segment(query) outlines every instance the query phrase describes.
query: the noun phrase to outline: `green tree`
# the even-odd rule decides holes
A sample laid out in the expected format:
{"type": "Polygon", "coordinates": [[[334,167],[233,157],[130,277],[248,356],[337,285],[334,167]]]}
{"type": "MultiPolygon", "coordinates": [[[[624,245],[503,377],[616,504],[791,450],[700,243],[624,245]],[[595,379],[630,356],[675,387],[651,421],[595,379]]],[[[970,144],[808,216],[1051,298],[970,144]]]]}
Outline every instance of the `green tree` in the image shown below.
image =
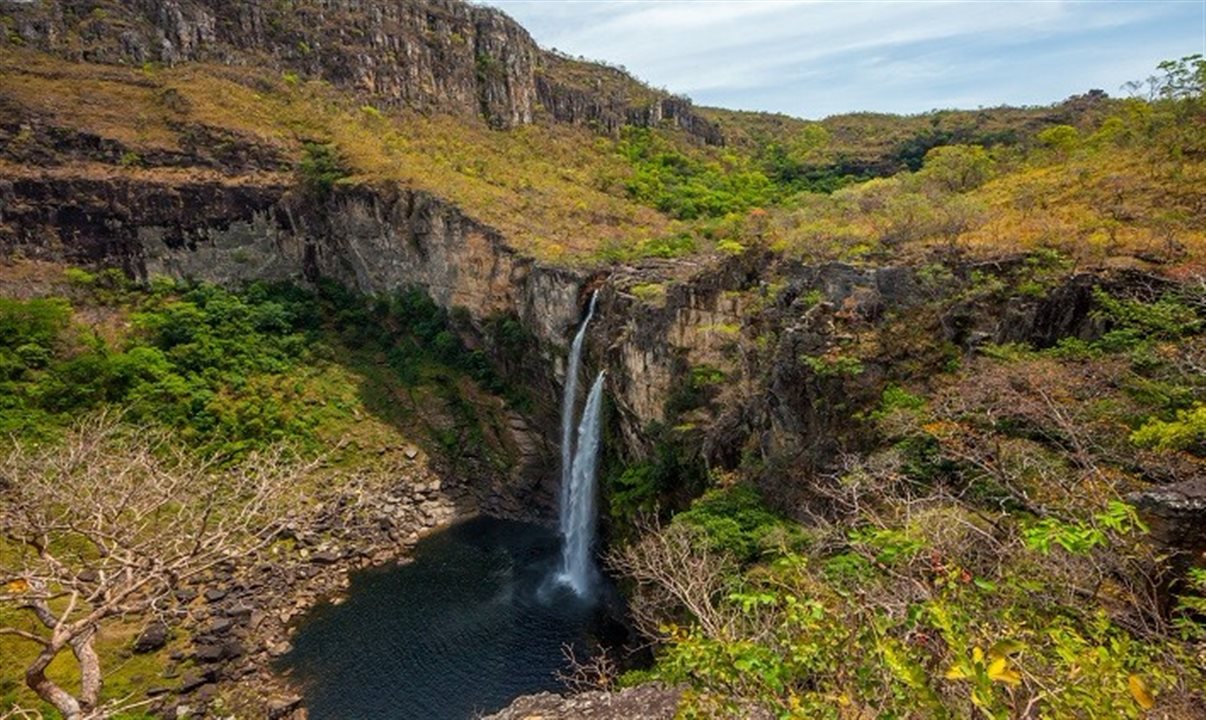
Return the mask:
{"type": "Polygon", "coordinates": [[[348,175],[347,169],[334,144],[325,144],[308,142],[304,144],[302,159],[299,163],[298,168],[302,183],[306,188],[320,197],[325,197],[331,192],[336,183],[348,175]]]}
{"type": "Polygon", "coordinates": [[[985,149],[978,145],[947,145],[933,148],[926,153],[923,168],[918,174],[923,180],[930,182],[949,192],[965,192],[981,186],[991,178],[994,170],[994,161],[985,149]]]}
{"type": "Polygon", "coordinates": [[[1060,157],[1065,157],[1077,148],[1080,143],[1080,135],[1077,129],[1069,125],[1056,125],[1045,129],[1037,134],[1036,138],[1039,143],[1053,151],[1060,157]]]}

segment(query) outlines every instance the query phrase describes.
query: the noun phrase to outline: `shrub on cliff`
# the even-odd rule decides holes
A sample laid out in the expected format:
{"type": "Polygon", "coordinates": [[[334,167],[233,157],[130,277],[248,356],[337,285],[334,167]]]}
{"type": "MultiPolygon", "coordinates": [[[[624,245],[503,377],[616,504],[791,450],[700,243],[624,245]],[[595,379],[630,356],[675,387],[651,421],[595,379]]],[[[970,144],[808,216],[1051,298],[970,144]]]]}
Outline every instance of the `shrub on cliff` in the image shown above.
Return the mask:
{"type": "Polygon", "coordinates": [[[308,142],[303,145],[303,155],[298,164],[298,171],[303,187],[320,198],[325,198],[333,189],[336,183],[348,176],[348,170],[336,147],[332,144],[308,142]]]}

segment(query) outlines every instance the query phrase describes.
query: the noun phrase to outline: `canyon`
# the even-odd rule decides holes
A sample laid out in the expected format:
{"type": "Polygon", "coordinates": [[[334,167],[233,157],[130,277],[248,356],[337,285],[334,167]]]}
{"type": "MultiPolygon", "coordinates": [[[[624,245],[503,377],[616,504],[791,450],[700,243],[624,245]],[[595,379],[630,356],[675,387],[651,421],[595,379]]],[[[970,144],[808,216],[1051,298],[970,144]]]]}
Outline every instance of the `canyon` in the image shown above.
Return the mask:
{"type": "MultiPolygon", "coordinates": [[[[976,485],[993,502],[1047,519],[1072,515],[1046,496],[1050,452],[1098,483],[1117,476],[1180,574],[1201,563],[1205,506],[1197,446],[1164,457],[1153,449],[1115,451],[1146,418],[1132,399],[1167,392],[1159,382],[1125,376],[1106,348],[1120,330],[1159,338],[1181,377],[1192,376],[1200,353],[1201,279],[1197,253],[1202,195],[1189,164],[1171,187],[1129,189],[1109,174],[1089,204],[1110,221],[1076,234],[1049,230],[1033,245],[1010,244],[1022,221],[977,231],[946,194],[933,194],[946,222],[922,243],[873,214],[892,203],[875,194],[910,172],[901,150],[960,139],[926,127],[905,143],[838,158],[822,168],[865,192],[850,203],[883,240],[870,247],[829,229],[793,245],[775,235],[825,217],[825,193],[797,207],[743,207],[700,220],[638,198],[628,158],[639,138],[660,137],[659,156],[722,164],[760,156],[743,133],[789,125],[776,143],[787,144],[797,128],[784,118],[730,114],[645,86],[620,69],[543,49],[504,12],[455,0],[303,0],[287,3],[179,0],[0,2],[0,291],[13,299],[72,292],[62,269],[115,270],[135,288],[153,288],[159,279],[237,289],[256,282],[341,287],[371,300],[413,290],[431,298],[465,352],[481,353],[509,391],[473,391],[474,412],[487,406],[491,429],[481,447],[385,446],[378,451],[397,476],[385,487],[321,507],[319,523],[289,539],[304,555],[248,568],[224,565],[177,596],[186,649],[172,649],[191,669],[149,689],[155,711],[167,717],[211,717],[235,697],[249,717],[304,718],[300,691],[274,669],[301,617],[323,602],[341,603],[352,573],[403,561],[426,534],[478,514],[550,524],[569,475],[565,408],[597,377],[591,411],[601,424],[599,526],[607,547],[638,545],[646,515],[661,523],[715,491],[749,484],[774,514],[810,528],[839,527],[865,481],[879,491],[915,471],[919,487],[962,462],[993,478],[1015,445],[990,433],[1007,431],[1057,448],[1024,456],[1041,490],[1012,496],[976,485]],[[1132,426],[1110,417],[1100,443],[1084,441],[1043,382],[1062,379],[1072,365],[1068,407],[1081,408],[1109,392],[1132,426]],[[888,401],[903,394],[905,412],[924,405],[903,387],[923,387],[936,414],[917,431],[888,401]],[[249,103],[228,113],[203,104],[212,82],[249,103]],[[991,429],[965,438],[952,428],[980,411],[991,429]],[[1143,326],[1135,307],[1160,309],[1175,320],[1143,326]],[[589,154],[586,170],[557,160],[567,146],[589,154]],[[1132,225],[1165,242],[1131,249],[1132,225]],[[543,148],[552,157],[530,177],[505,172],[538,161],[543,148]],[[335,148],[343,166],[323,169],[321,148],[335,148]],[[71,100],[38,104],[44,86],[71,100]],[[343,503],[371,508],[353,523],[343,503]],[[580,351],[583,383],[568,375],[580,351]],[[1108,248],[1084,261],[1076,247],[1108,248]],[[576,224],[543,228],[553,215],[576,224]],[[128,101],[136,118],[115,116],[128,101]],[[693,251],[672,250],[686,236],[693,251]]],[[[669,718],[680,704],[684,687],[653,681],[626,688],[520,698],[495,718],[669,718]]],[[[979,112],[968,137],[997,122],[1024,139],[1066,120],[1096,129],[1107,101],[1091,93],[1051,109],[979,112]]],[[[1029,221],[1059,208],[1027,185],[999,205],[1029,221]]],[[[1178,413],[1198,404],[1196,379],[1173,402],[1178,413]]],[[[149,653],[162,649],[156,624],[141,633],[149,653]]],[[[1168,603],[1181,580],[1168,580],[1157,603],[1168,603]]],[[[945,546],[932,552],[933,573],[943,570],[945,546]]],[[[962,520],[986,536],[1003,530],[962,520]]],[[[751,718],[763,710],[736,699],[751,718]]],[[[1038,163],[1059,155],[1040,146],[1038,163]]]]}

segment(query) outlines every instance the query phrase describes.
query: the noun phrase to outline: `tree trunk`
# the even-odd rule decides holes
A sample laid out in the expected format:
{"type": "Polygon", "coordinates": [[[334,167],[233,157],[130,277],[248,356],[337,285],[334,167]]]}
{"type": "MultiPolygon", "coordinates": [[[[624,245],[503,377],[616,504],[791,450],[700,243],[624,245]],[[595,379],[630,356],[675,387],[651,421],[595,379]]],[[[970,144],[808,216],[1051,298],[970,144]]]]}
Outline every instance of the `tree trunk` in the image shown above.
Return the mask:
{"type": "Polygon", "coordinates": [[[84,711],[92,711],[97,707],[102,684],[102,678],[99,657],[94,647],[93,642],[96,632],[96,628],[92,628],[86,633],[77,637],[70,642],[71,647],[80,667],[81,679],[81,688],[80,703],[84,711]]]}
{"type": "Polygon", "coordinates": [[[45,671],[48,666],[63,648],[51,646],[43,650],[31,666],[26,670],[25,677],[26,683],[41,699],[50,704],[61,714],[64,720],[80,720],[84,717],[81,705],[78,700],[65,690],[46,677],[45,671]]]}

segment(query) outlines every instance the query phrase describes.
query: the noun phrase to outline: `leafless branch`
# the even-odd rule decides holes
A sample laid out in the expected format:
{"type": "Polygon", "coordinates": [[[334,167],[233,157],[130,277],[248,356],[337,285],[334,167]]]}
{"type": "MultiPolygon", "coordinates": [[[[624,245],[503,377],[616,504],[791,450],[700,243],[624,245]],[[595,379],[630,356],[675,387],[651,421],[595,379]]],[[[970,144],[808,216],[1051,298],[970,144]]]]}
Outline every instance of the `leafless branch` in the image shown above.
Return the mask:
{"type": "Polygon", "coordinates": [[[103,413],[80,421],[59,444],[12,443],[0,458],[0,540],[9,564],[0,569],[0,604],[30,613],[46,630],[40,634],[23,627],[0,627],[0,632],[38,643],[43,649],[26,670],[26,684],[70,720],[90,717],[100,709],[101,670],[92,642],[101,624],[109,618],[147,612],[183,582],[225,561],[244,561],[272,542],[283,528],[306,512],[305,488],[319,461],[304,461],[288,448],[272,448],[225,465],[215,458],[200,458],[165,431],[123,424],[119,415],[103,413]],[[46,677],[46,667],[66,649],[74,655],[80,672],[78,696],[46,677]]]}

